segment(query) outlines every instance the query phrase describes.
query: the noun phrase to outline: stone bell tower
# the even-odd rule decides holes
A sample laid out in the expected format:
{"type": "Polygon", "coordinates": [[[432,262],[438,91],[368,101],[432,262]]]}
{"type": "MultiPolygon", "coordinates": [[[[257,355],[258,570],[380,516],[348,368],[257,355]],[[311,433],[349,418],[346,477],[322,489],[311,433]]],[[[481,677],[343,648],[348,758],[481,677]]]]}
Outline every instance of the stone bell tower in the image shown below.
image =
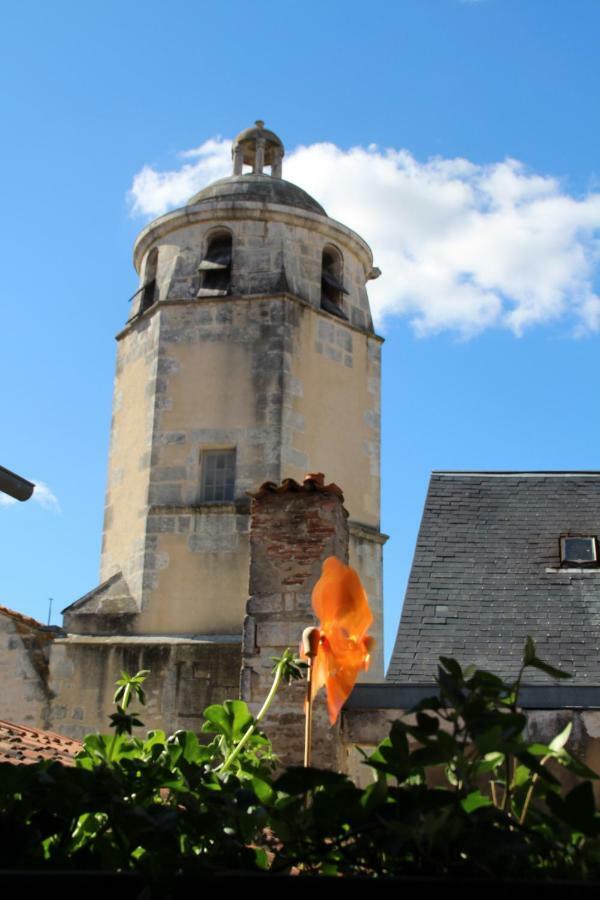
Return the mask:
{"type": "Polygon", "coordinates": [[[141,279],[127,323],[119,334],[100,586],[65,610],[65,627],[71,634],[192,637],[207,640],[239,637],[248,593],[249,549],[249,493],[265,481],[301,480],[306,472],[321,472],[343,488],[349,513],[350,561],[358,569],[372,601],[377,623],[378,651],[370,677],[382,676],[382,633],[381,560],[384,538],[379,531],[380,341],[373,329],[365,283],[378,275],[368,245],[352,230],[328,217],[324,209],[302,189],[282,179],[284,147],[279,137],[259,122],[240,134],[233,143],[233,173],[195,194],[185,207],[163,215],[144,228],[134,246],[134,262],[141,279]]]}

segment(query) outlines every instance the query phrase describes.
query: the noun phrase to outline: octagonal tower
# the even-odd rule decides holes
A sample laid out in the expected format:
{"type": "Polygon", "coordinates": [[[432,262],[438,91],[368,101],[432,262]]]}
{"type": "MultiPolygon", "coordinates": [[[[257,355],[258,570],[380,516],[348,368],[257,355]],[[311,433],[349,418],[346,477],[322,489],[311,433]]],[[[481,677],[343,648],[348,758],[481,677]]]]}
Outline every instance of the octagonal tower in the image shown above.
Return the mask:
{"type": "Polygon", "coordinates": [[[380,338],[373,332],[366,283],[377,274],[369,247],[354,231],[328,217],[321,205],[298,186],[281,179],[284,146],[260,121],[239,135],[232,146],[233,173],[194,195],[185,207],[159,217],[143,229],[134,246],[134,262],[141,279],[127,323],[118,336],[118,352],[101,567],[101,586],[66,610],[65,625],[71,633],[233,637],[240,634],[248,591],[248,493],[266,480],[277,482],[320,471],[343,488],[350,517],[351,561],[360,572],[375,611],[378,652],[370,677],[382,676],[382,620],[380,504],[380,338]]]}

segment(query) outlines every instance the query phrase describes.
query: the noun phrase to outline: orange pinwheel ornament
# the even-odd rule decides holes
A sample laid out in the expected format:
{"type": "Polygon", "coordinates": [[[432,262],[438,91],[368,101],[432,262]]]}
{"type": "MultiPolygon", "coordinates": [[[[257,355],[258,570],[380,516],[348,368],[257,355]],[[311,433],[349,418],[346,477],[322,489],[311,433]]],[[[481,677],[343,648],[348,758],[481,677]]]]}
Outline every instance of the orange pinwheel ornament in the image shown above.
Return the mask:
{"type": "Polygon", "coordinates": [[[329,717],[331,724],[335,723],[341,709],[353,688],[359,671],[368,668],[370,655],[374,640],[366,634],[373,620],[366,593],[355,570],[333,556],[324,560],[321,576],[312,593],[312,607],[319,621],[319,638],[312,665],[312,694],[313,698],[322,686],[326,687],[329,717]]]}

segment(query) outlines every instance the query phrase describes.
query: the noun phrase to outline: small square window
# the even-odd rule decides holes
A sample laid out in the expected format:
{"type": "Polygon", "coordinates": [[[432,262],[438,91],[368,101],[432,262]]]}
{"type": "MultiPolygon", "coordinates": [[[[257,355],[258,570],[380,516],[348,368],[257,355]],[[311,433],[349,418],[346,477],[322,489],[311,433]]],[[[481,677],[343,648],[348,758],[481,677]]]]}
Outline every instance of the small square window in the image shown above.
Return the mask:
{"type": "Polygon", "coordinates": [[[561,536],[560,541],[560,554],[562,566],[577,566],[581,567],[592,566],[598,566],[598,544],[596,536],[586,536],[575,535],[571,536],[561,536]]]}
{"type": "Polygon", "coordinates": [[[233,501],[234,497],[235,483],[235,470],[236,452],[234,448],[230,450],[208,450],[202,452],[201,465],[201,502],[233,501]]]}

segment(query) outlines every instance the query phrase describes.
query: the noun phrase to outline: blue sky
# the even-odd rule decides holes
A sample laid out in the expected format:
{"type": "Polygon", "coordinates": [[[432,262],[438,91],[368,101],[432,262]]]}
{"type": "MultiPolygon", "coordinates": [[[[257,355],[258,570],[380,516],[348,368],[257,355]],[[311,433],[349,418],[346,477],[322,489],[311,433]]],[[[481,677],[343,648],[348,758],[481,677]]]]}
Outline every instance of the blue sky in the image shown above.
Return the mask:
{"type": "Polygon", "coordinates": [[[58,3],[6,5],[2,12],[0,71],[3,93],[2,186],[3,390],[1,463],[47,486],[35,502],[0,506],[0,602],[45,620],[50,596],[56,611],[96,585],[114,370],[114,336],[127,316],[127,301],[138,285],[131,261],[132,240],[148,218],[221,165],[231,136],[260,117],[282,137],[288,151],[284,174],[313,193],[332,214],[351,225],[371,243],[383,274],[371,293],[384,337],[383,527],[391,536],[385,556],[387,650],[394,637],[430,469],[597,469],[599,430],[596,403],[599,322],[598,245],[600,225],[598,4],[593,0],[478,0],[403,0],[399,2],[205,2],[58,3]]]}

